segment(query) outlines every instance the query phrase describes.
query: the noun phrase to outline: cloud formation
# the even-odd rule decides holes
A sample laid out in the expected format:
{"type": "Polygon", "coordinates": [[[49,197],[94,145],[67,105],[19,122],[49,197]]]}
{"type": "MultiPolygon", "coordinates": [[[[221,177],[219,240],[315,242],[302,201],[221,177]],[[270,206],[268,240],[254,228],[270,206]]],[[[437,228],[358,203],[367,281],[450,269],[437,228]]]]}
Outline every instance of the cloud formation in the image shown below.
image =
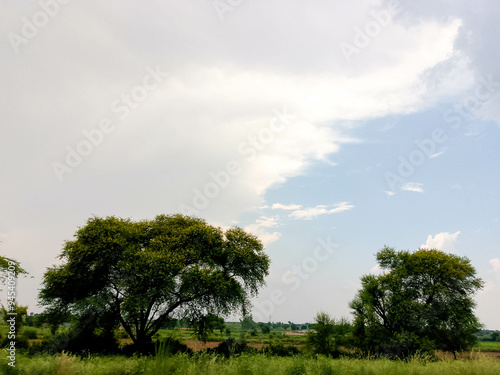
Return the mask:
{"type": "Polygon", "coordinates": [[[302,205],[298,205],[294,204],[285,205],[278,203],[274,203],[271,208],[273,209],[290,210],[297,210],[302,208],[302,205]]]}
{"type": "Polygon", "coordinates": [[[298,219],[304,219],[309,220],[320,215],[331,214],[347,211],[356,207],[348,202],[341,202],[331,206],[323,205],[318,205],[314,207],[307,208],[294,211],[288,216],[298,219]]]}
{"type": "Polygon", "coordinates": [[[278,223],[276,218],[272,217],[261,216],[254,224],[247,225],[244,229],[249,232],[257,236],[262,242],[264,246],[266,246],[276,241],[281,237],[281,233],[277,231],[268,231],[269,228],[277,227],[278,223]]]}
{"type": "Polygon", "coordinates": [[[401,187],[401,190],[406,191],[417,192],[421,193],[424,191],[422,186],[424,185],[421,183],[412,182],[408,182],[401,187]]]}
{"type": "Polygon", "coordinates": [[[456,249],[457,240],[460,233],[460,231],[454,232],[456,233],[442,232],[435,235],[436,236],[429,235],[427,239],[426,243],[421,245],[420,248],[435,249],[444,251],[449,252],[454,252],[456,249]]]}

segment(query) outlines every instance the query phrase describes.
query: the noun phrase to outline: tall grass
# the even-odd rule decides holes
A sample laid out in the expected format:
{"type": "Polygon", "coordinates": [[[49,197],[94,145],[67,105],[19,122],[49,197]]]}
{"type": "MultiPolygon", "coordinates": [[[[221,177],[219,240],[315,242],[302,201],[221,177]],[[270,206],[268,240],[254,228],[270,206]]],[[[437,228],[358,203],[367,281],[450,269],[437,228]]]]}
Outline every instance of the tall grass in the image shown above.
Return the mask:
{"type": "Polygon", "coordinates": [[[500,360],[487,359],[428,362],[416,359],[407,362],[386,360],[334,359],[320,357],[315,359],[303,356],[287,357],[267,357],[263,355],[247,355],[226,359],[205,354],[198,354],[192,357],[182,354],[172,356],[162,355],[155,358],[149,357],[95,357],[81,358],[65,354],[54,356],[37,356],[30,358],[18,354],[16,369],[6,372],[9,367],[6,363],[4,350],[0,361],[1,374],[60,375],[130,375],[141,374],[145,375],[178,374],[186,375],[195,374],[218,375],[241,374],[248,375],[252,374],[289,375],[315,374],[322,375],[347,375],[356,374],[375,375],[379,374],[388,375],[455,375],[459,374],[476,375],[500,375],[500,360]]]}

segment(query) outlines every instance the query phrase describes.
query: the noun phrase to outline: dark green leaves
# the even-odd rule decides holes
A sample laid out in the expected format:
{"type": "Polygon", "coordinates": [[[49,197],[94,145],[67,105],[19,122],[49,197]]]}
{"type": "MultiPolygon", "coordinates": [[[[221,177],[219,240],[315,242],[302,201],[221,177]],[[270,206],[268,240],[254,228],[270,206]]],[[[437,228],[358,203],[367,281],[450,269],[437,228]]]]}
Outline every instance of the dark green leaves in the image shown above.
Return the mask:
{"type": "Polygon", "coordinates": [[[152,220],[136,222],[130,220],[113,217],[89,219],[86,225],[78,230],[73,241],[67,241],[61,255],[62,265],[48,269],[44,276],[44,282],[39,299],[53,311],[68,309],[77,312],[90,304],[100,313],[114,315],[136,343],[146,344],[167,318],[175,315],[193,317],[204,316],[208,313],[223,315],[240,310],[245,313],[249,306],[249,299],[264,283],[264,277],[268,274],[269,260],[259,240],[237,227],[224,232],[219,228],[211,226],[201,219],[180,215],[161,215],[152,220]]]}
{"type": "Polygon", "coordinates": [[[358,344],[366,350],[399,356],[419,350],[441,349],[454,351],[469,348],[474,342],[473,333],[479,329],[480,325],[473,313],[474,305],[473,296],[483,285],[482,280],[476,277],[474,269],[467,258],[432,250],[422,249],[412,253],[405,251],[396,252],[393,248],[386,247],[377,253],[377,259],[385,274],[379,276],[367,275],[362,277],[362,287],[351,304],[355,318],[355,330],[358,344]],[[410,343],[416,337],[418,342],[410,343]]]}

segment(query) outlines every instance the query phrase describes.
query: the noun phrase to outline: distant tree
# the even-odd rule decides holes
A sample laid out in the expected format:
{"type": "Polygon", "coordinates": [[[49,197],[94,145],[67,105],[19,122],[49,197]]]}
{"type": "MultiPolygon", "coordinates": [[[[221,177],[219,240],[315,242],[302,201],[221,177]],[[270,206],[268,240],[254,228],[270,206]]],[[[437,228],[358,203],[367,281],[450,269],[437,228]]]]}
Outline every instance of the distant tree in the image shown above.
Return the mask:
{"type": "Polygon", "coordinates": [[[62,265],[46,270],[40,295],[40,302],[48,307],[47,314],[56,318],[70,312],[83,318],[91,311],[95,317],[107,316],[108,327],[121,325],[129,335],[138,351],[149,348],[153,336],[168,319],[187,317],[191,321],[202,318],[209,313],[222,316],[240,312],[246,314],[250,306],[250,299],[264,283],[264,277],[268,274],[269,260],[260,241],[254,236],[239,228],[232,228],[225,231],[209,225],[202,219],[180,215],[161,215],[152,220],[134,222],[130,220],[113,217],[89,219],[86,225],[78,230],[73,241],[67,241],[60,256],[63,261],[62,265]]]}
{"type": "Polygon", "coordinates": [[[246,316],[240,320],[241,328],[241,329],[250,331],[251,330],[255,329],[257,326],[257,324],[253,321],[253,317],[250,315],[246,316]]]}
{"type": "Polygon", "coordinates": [[[213,314],[210,313],[201,318],[197,318],[189,324],[194,328],[194,332],[200,340],[206,341],[209,333],[213,333],[215,330],[219,330],[222,335],[225,328],[224,319],[213,314]]]}
{"type": "Polygon", "coordinates": [[[348,342],[349,336],[351,329],[351,324],[345,319],[336,320],[332,318],[325,312],[321,312],[316,315],[315,321],[312,325],[312,330],[307,333],[307,342],[309,347],[312,347],[315,353],[334,357],[338,357],[341,354],[340,347],[348,342]]]}
{"type": "Polygon", "coordinates": [[[475,334],[481,327],[473,311],[475,304],[472,297],[483,285],[483,281],[476,277],[474,269],[467,258],[445,253],[437,250],[422,249],[412,253],[405,251],[396,252],[393,248],[386,247],[377,253],[377,260],[384,274],[378,276],[366,275],[361,278],[362,287],[350,305],[355,316],[354,333],[358,346],[367,351],[380,353],[394,357],[404,357],[420,351],[433,352],[435,348],[454,352],[470,349],[476,341],[475,334]]]}
{"type": "Polygon", "coordinates": [[[271,327],[270,329],[269,325],[263,325],[261,328],[262,333],[265,334],[269,334],[271,331],[271,327]]]}
{"type": "Polygon", "coordinates": [[[495,332],[491,334],[492,341],[497,341],[500,335],[500,333],[499,332],[495,332]]]}

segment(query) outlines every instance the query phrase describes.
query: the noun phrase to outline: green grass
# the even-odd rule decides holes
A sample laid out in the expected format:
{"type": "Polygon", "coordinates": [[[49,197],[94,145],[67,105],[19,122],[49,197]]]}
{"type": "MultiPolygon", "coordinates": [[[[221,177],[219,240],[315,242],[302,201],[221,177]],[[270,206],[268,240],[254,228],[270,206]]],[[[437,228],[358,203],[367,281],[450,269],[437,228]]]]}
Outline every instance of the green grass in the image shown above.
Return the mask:
{"type": "MultiPolygon", "coordinates": [[[[207,355],[199,355],[193,358],[182,355],[159,358],[144,357],[138,358],[110,357],[92,357],[81,359],[63,354],[56,356],[38,356],[31,358],[18,355],[16,368],[14,374],[47,375],[64,375],[68,374],[89,375],[130,375],[141,374],[145,375],[172,374],[188,375],[193,374],[219,375],[232,374],[246,374],[299,375],[304,374],[333,375],[367,374],[374,375],[380,374],[387,375],[432,375],[436,374],[445,375],[465,374],[470,375],[500,375],[500,361],[484,358],[476,360],[467,360],[428,362],[416,360],[408,362],[381,360],[374,360],[332,359],[321,357],[316,359],[300,356],[290,358],[268,357],[261,355],[246,355],[226,360],[207,355]]],[[[0,361],[0,369],[6,374],[5,352],[2,351],[0,361]]]]}
{"type": "Polygon", "coordinates": [[[500,352],[500,341],[492,342],[494,341],[480,341],[474,348],[475,351],[490,352],[500,352]]]}

